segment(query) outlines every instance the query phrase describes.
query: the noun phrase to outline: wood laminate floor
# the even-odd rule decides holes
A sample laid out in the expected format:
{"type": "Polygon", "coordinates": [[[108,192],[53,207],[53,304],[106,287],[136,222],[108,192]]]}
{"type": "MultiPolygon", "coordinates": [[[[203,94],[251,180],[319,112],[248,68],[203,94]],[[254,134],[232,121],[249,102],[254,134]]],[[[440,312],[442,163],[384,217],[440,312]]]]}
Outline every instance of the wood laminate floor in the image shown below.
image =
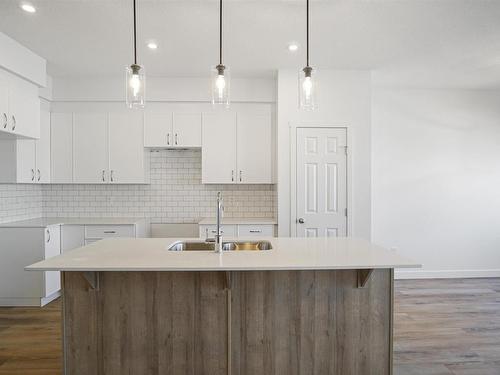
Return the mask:
{"type": "MultiPolygon", "coordinates": [[[[412,280],[396,282],[395,314],[394,371],[395,375],[500,375],[500,279],[455,279],[451,280],[412,280]]],[[[57,301],[43,308],[0,308],[0,375],[61,375],[61,339],[60,302],[57,301]]]]}

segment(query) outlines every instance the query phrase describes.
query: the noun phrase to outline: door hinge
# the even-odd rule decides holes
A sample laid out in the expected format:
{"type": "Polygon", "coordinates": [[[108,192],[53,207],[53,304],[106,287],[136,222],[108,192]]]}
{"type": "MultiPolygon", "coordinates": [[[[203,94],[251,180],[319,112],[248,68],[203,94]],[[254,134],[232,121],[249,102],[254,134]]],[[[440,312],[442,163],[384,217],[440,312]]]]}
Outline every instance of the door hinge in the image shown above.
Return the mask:
{"type": "Polygon", "coordinates": [[[347,218],[348,214],[348,210],[349,209],[345,208],[345,215],[347,218]]]}
{"type": "Polygon", "coordinates": [[[346,155],[348,155],[348,146],[344,146],[345,154],[346,155]]]}

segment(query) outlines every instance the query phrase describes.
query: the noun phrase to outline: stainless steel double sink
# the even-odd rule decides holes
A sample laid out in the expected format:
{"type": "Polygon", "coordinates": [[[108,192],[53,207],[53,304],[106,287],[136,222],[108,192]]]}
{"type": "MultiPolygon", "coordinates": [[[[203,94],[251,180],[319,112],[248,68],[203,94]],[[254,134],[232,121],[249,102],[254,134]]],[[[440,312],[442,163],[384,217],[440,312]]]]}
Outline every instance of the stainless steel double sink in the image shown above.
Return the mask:
{"type": "MultiPolygon", "coordinates": [[[[271,250],[273,245],[268,241],[226,241],[228,242],[223,242],[222,247],[224,251],[260,251],[271,250]]],[[[168,248],[169,251],[215,251],[215,242],[195,241],[179,241],[170,245],[168,248]]]]}

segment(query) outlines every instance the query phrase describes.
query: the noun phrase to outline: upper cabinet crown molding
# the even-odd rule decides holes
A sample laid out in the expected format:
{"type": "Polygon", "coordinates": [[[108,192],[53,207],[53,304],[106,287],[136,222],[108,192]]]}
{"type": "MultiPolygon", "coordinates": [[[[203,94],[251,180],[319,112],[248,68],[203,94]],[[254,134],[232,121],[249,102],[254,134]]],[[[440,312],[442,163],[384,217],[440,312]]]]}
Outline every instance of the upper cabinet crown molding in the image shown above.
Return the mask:
{"type": "Polygon", "coordinates": [[[0,67],[31,82],[40,87],[45,87],[47,78],[46,71],[46,60],[37,55],[27,48],[23,46],[13,39],[0,32],[0,51],[3,51],[0,55],[0,67]]]}

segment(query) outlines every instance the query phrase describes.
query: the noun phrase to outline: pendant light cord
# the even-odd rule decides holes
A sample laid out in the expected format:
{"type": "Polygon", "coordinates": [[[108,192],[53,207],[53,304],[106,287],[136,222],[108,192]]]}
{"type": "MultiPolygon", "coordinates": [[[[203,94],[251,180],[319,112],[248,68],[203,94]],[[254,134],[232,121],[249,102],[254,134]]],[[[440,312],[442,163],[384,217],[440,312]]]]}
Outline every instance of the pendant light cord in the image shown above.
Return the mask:
{"type": "Polygon", "coordinates": [[[134,64],[137,65],[137,48],[136,26],[136,0],[133,0],[133,15],[134,33],[134,64]]]}
{"type": "Polygon", "coordinates": [[[222,65],[223,44],[223,24],[222,20],[223,16],[223,5],[222,1],[224,0],[220,0],[219,3],[219,29],[220,33],[219,38],[220,47],[219,64],[222,65]]]}
{"type": "Polygon", "coordinates": [[[306,0],[306,66],[309,67],[309,0],[306,0]]]}

